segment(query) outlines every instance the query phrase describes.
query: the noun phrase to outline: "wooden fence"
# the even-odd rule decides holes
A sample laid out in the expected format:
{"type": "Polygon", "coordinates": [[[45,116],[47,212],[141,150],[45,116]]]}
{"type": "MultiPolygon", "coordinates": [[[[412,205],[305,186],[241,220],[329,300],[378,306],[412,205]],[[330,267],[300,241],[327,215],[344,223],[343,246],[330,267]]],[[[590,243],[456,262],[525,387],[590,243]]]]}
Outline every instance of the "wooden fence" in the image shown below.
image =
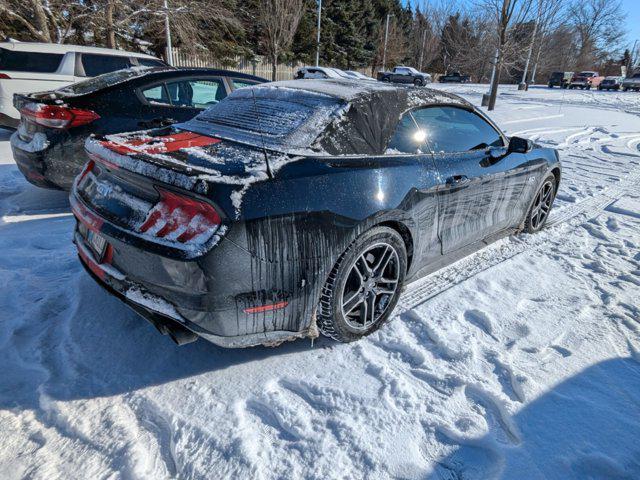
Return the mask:
{"type": "MultiPolygon", "coordinates": [[[[174,65],[180,67],[199,67],[228,69],[262,77],[270,80],[272,77],[272,63],[262,57],[258,57],[254,60],[249,60],[239,57],[228,59],[221,61],[212,55],[204,54],[196,54],[184,52],[177,49],[173,50],[174,65]]],[[[297,70],[304,65],[296,62],[297,63],[278,64],[276,67],[276,80],[288,80],[293,78],[297,70]]]]}
{"type": "MultiPolygon", "coordinates": [[[[254,60],[248,60],[242,57],[238,57],[222,60],[217,59],[212,55],[204,53],[195,54],[182,51],[178,49],[173,50],[174,65],[178,67],[192,67],[211,68],[228,69],[258,76],[271,80],[272,76],[272,63],[263,57],[258,57],[254,60]]],[[[277,64],[276,69],[276,80],[288,80],[293,79],[297,70],[306,65],[298,62],[292,62],[277,64]]],[[[371,71],[370,67],[362,67],[352,69],[371,76],[371,71]]]]}

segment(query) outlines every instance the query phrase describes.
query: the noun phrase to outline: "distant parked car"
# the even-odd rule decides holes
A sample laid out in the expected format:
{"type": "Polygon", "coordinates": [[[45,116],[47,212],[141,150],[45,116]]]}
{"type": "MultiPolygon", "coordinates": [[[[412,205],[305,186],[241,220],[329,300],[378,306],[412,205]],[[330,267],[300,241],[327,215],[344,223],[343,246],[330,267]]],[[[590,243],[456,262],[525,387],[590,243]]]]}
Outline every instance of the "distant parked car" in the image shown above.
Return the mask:
{"type": "Polygon", "coordinates": [[[339,69],[330,67],[302,67],[296,72],[295,79],[324,79],[331,78],[335,79],[344,78],[353,79],[354,77],[339,69]]]}
{"type": "Polygon", "coordinates": [[[430,74],[421,72],[412,67],[398,66],[395,66],[392,71],[380,71],[377,75],[377,80],[385,82],[412,84],[418,86],[422,86],[432,81],[430,74]]]}
{"type": "Polygon", "coordinates": [[[598,87],[601,82],[606,77],[600,76],[598,72],[590,71],[583,71],[573,76],[570,83],[568,88],[571,89],[577,88],[590,90],[593,87],[598,87]]]}
{"type": "Polygon", "coordinates": [[[555,85],[561,88],[567,88],[571,82],[574,72],[552,72],[549,78],[548,83],[548,87],[552,89],[555,85]]]}
{"type": "Polygon", "coordinates": [[[0,126],[16,128],[20,118],[19,112],[13,107],[13,94],[55,89],[92,77],[117,70],[133,67],[150,67],[167,66],[163,61],[152,56],[144,54],[110,49],[61,44],[18,42],[0,42],[0,126]]]}
{"type": "Polygon", "coordinates": [[[210,69],[176,69],[169,67],[147,69],[126,69],[102,75],[56,90],[15,96],[15,105],[21,114],[21,123],[11,138],[11,145],[16,163],[26,179],[37,186],[68,190],[85,162],[84,141],[91,132],[102,135],[136,130],[156,128],[191,119],[204,109],[219,102],[235,89],[265,82],[262,78],[230,71],[210,69]]]}
{"type": "Polygon", "coordinates": [[[452,72],[439,77],[438,81],[441,83],[466,83],[470,81],[470,75],[463,75],[458,72],[452,72]]]}
{"type": "Polygon", "coordinates": [[[631,90],[640,91],[640,71],[632,75],[625,78],[622,83],[622,90],[626,92],[626,91],[631,90]]]}
{"type": "Polygon", "coordinates": [[[343,72],[347,74],[347,75],[356,79],[364,80],[375,81],[373,78],[359,72],[350,70],[348,70],[343,72]]]}
{"type": "Polygon", "coordinates": [[[620,76],[606,76],[597,87],[598,90],[619,90],[621,87],[624,78],[620,76]]]}

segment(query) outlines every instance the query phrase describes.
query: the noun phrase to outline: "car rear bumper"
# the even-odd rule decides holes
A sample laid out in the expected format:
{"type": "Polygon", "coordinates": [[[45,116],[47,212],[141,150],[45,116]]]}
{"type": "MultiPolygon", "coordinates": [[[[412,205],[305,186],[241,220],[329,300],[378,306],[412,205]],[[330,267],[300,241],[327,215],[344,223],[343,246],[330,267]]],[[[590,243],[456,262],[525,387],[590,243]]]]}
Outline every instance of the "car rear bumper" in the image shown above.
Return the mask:
{"type": "Polygon", "coordinates": [[[32,152],[26,151],[14,145],[14,141],[11,142],[13,157],[19,170],[30,183],[39,187],[53,189],[62,189],[64,188],[52,182],[48,179],[46,174],[45,151],[40,151],[32,152]]]}
{"type": "Polygon", "coordinates": [[[19,130],[12,134],[10,143],[14,158],[19,169],[29,182],[39,187],[64,190],[69,191],[75,177],[79,172],[87,159],[81,141],[69,136],[66,132],[52,138],[45,137],[40,141],[41,145],[36,145],[34,141],[26,142],[19,138],[19,130]]]}
{"type": "Polygon", "coordinates": [[[306,336],[309,328],[296,331],[270,328],[270,326],[282,324],[281,317],[291,316],[287,301],[281,302],[269,294],[262,298],[252,292],[261,289],[252,278],[250,254],[231,242],[223,240],[215,247],[215,253],[191,261],[168,258],[138,247],[130,240],[119,239],[110,228],[104,228],[106,222],[86,207],[72,192],[70,200],[77,221],[107,239],[107,253],[99,260],[78,227],[73,236],[81,262],[99,284],[157,327],[163,333],[171,333],[172,329],[187,330],[219,346],[233,348],[276,343],[306,336]],[[275,304],[284,303],[282,308],[258,313],[246,312],[257,304],[275,304]]]}

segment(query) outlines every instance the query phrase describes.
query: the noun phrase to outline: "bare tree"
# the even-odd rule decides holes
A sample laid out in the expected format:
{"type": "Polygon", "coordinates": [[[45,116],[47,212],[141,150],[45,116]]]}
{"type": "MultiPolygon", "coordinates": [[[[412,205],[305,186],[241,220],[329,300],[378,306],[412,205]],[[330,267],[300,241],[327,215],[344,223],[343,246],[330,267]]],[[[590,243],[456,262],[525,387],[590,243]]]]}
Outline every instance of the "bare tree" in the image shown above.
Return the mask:
{"type": "Polygon", "coordinates": [[[86,17],[88,9],[84,3],[79,0],[66,1],[62,0],[0,0],[0,27],[4,27],[8,22],[14,22],[22,29],[26,31],[31,39],[43,42],[63,43],[68,39],[76,24],[86,17]]]}
{"type": "Polygon", "coordinates": [[[569,20],[575,29],[578,40],[578,47],[576,67],[580,69],[591,68],[597,59],[602,57],[602,52],[610,51],[619,45],[624,32],[621,26],[624,22],[620,0],[582,0],[572,4],[569,9],[569,20]]]}
{"type": "Polygon", "coordinates": [[[276,80],[277,64],[280,56],[289,49],[294,36],[303,13],[303,0],[260,0],[258,4],[258,21],[263,29],[263,46],[272,64],[272,80],[276,80]]]}
{"type": "Polygon", "coordinates": [[[530,10],[531,0],[485,0],[480,3],[483,7],[493,11],[495,16],[496,34],[496,56],[492,81],[490,88],[488,107],[489,111],[494,109],[496,100],[501,71],[504,65],[509,38],[509,30],[512,25],[521,23],[527,16],[530,10]]]}

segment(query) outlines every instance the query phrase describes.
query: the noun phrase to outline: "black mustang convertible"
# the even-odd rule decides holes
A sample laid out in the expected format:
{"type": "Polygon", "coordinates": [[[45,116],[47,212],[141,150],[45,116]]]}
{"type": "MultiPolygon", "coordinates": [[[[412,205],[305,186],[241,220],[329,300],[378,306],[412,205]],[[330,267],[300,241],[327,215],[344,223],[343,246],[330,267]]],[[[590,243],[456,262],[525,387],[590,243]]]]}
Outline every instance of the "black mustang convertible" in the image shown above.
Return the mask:
{"type": "Polygon", "coordinates": [[[353,341],[376,330],[391,316],[403,286],[509,233],[539,231],[548,217],[561,176],[558,153],[517,137],[508,138],[487,118],[462,98],[436,90],[344,80],[296,80],[240,89],[186,123],[136,133],[89,138],[86,147],[90,160],[75,181],[70,200],[78,223],[74,238],[82,263],[99,283],[180,344],[202,337],[224,347],[276,343],[321,332],[340,341],[353,341]]]}

